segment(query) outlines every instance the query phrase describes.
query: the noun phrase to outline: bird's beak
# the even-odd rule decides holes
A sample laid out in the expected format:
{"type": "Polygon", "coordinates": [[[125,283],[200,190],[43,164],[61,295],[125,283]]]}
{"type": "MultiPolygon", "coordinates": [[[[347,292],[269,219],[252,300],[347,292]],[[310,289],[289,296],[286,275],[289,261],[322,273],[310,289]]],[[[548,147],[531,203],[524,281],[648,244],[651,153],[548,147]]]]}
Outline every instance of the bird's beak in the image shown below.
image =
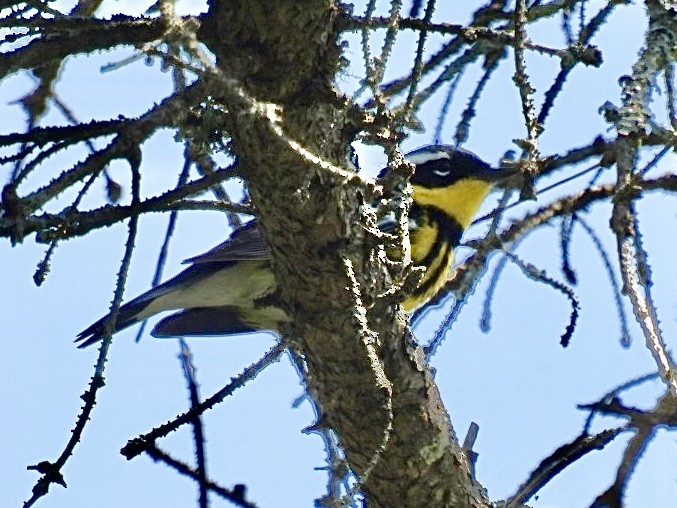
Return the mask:
{"type": "Polygon", "coordinates": [[[480,178],[493,184],[496,184],[504,181],[515,175],[519,174],[521,172],[515,167],[507,167],[497,168],[487,167],[482,173],[478,175],[480,178]]]}

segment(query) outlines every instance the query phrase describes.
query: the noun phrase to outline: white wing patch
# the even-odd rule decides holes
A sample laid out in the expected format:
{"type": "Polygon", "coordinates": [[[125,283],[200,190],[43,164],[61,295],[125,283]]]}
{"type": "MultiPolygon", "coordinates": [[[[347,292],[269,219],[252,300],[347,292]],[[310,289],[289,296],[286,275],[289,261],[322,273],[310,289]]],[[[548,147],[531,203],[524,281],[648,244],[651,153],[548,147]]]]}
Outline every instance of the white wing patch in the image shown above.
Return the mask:
{"type": "Polygon", "coordinates": [[[421,165],[433,161],[443,159],[449,159],[451,158],[450,154],[442,150],[437,151],[424,151],[411,153],[405,157],[405,159],[416,165],[421,165]]]}

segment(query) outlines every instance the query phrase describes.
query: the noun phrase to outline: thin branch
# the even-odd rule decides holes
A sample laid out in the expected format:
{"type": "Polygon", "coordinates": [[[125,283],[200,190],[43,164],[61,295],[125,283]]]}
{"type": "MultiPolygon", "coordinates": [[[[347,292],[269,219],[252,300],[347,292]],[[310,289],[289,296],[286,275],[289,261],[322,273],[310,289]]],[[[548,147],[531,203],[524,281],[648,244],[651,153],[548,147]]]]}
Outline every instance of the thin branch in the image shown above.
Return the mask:
{"type": "Polygon", "coordinates": [[[581,434],[571,442],[560,447],[540,463],[538,467],[531,473],[527,481],[511,496],[505,501],[505,508],[518,508],[525,503],[563,470],[592,451],[602,449],[620,434],[625,428],[620,427],[603,431],[595,435],[581,434]]]}
{"type": "MultiPolygon", "coordinates": [[[[155,288],[160,284],[167,258],[170,242],[173,235],[178,217],[178,210],[171,210],[162,245],[159,252],[154,275],[150,287],[155,288]]],[[[188,144],[186,141],[184,153],[184,165],[178,179],[176,189],[182,188],[186,183],[190,173],[191,162],[188,156],[188,144]]],[[[147,321],[144,320],[138,330],[135,338],[135,342],[139,342],[146,328],[147,321]]]]}
{"type": "MultiPolygon", "coordinates": [[[[632,379],[621,384],[615,387],[601,397],[598,402],[591,404],[579,405],[578,409],[590,410],[590,413],[586,420],[583,431],[585,433],[589,433],[595,415],[600,414],[605,414],[609,406],[609,401],[614,402],[619,396],[623,392],[640,385],[648,381],[657,379],[659,376],[655,371],[632,379]]],[[[619,416],[615,412],[613,416],[619,416]]]]}
{"type": "Polygon", "coordinates": [[[203,86],[197,83],[187,89],[185,93],[178,93],[166,98],[132,123],[125,126],[108,146],[92,154],[83,162],[64,172],[49,184],[30,194],[23,199],[25,209],[31,212],[40,208],[49,200],[84,177],[99,171],[107,164],[113,160],[124,157],[129,150],[130,146],[139,145],[160,127],[180,124],[195,101],[203,99],[201,93],[203,86]]]}
{"type": "Polygon", "coordinates": [[[433,142],[435,144],[443,144],[442,134],[443,135],[444,124],[449,112],[449,109],[452,103],[455,91],[458,86],[463,75],[460,71],[453,80],[449,83],[449,87],[443,104],[440,110],[437,121],[434,133],[433,142]]]}
{"type": "Polygon", "coordinates": [[[675,79],[675,64],[673,63],[666,67],[664,72],[666,109],[667,108],[669,120],[673,130],[677,130],[677,97],[675,93],[674,83],[675,79]]]}
{"type": "MultiPolygon", "coordinates": [[[[139,213],[135,213],[130,218],[128,235],[123,258],[117,280],[116,289],[109,316],[104,324],[101,344],[93,376],[88,389],[81,397],[86,402],[78,417],[70,438],[60,456],[53,464],[46,461],[41,462],[38,466],[32,467],[43,474],[33,488],[31,498],[24,503],[24,508],[30,508],[38,499],[47,494],[52,483],[58,483],[66,486],[61,474],[61,470],[73,453],[76,445],[80,442],[85,427],[91,416],[96,400],[96,396],[99,389],[105,386],[104,373],[109,348],[112,341],[112,335],[123,298],[124,289],[136,239],[139,213]]],[[[128,154],[128,160],[132,169],[132,185],[133,195],[132,202],[134,206],[138,206],[140,190],[140,176],[139,169],[141,161],[140,154],[128,154]]]]}
{"type": "Polygon", "coordinates": [[[26,27],[34,32],[38,31],[42,36],[17,49],[4,54],[0,62],[0,79],[21,69],[33,69],[52,62],[62,62],[68,55],[85,54],[122,45],[129,45],[133,46],[160,38],[166,29],[164,21],[159,18],[137,18],[121,15],[112,20],[82,17],[45,19],[36,17],[28,20],[12,19],[0,20],[0,28],[9,28],[26,27]]]}
{"type": "MultiPolygon", "coordinates": [[[[617,6],[617,2],[610,2],[602,8],[587,26],[581,26],[578,39],[574,44],[571,40],[570,31],[566,30],[569,45],[569,49],[561,53],[561,69],[553,83],[545,94],[545,99],[538,116],[538,123],[543,125],[553,106],[556,98],[563,89],[564,84],[572,70],[580,62],[598,67],[602,64],[602,56],[600,51],[596,48],[588,45],[590,40],[604,24],[613,10],[617,6]]],[[[583,14],[584,4],[582,4],[580,20],[583,24],[585,19],[583,14]]],[[[565,30],[569,25],[565,21],[565,30]]],[[[563,15],[568,11],[563,10],[563,15]]]]}
{"type": "MultiPolygon", "coordinates": [[[[219,496],[235,504],[236,506],[244,508],[258,508],[255,503],[248,501],[244,498],[245,490],[243,485],[237,485],[232,489],[227,489],[219,485],[208,479],[205,479],[204,484],[205,488],[219,496]]],[[[153,444],[148,447],[145,451],[153,460],[162,462],[172,467],[175,471],[196,481],[200,480],[200,472],[193,469],[187,465],[164,452],[153,444]]]]}
{"type": "MultiPolygon", "coordinates": [[[[619,387],[612,392],[613,396],[609,394],[598,402],[578,407],[590,410],[596,413],[610,415],[631,420],[627,426],[633,428],[637,431],[626,447],[613,484],[605,491],[597,497],[590,508],[621,507],[625,491],[631,477],[643,453],[653,439],[658,428],[677,428],[677,397],[669,390],[663,395],[652,410],[646,411],[624,405],[615,394],[623,388],[619,387]]],[[[635,384],[649,378],[649,375],[630,382],[635,384]]]]}
{"type": "Polygon", "coordinates": [[[359,477],[357,483],[346,496],[346,499],[351,498],[360,489],[360,485],[368,482],[371,473],[377,465],[383,453],[389,445],[393,430],[393,406],[392,395],[393,387],[385,372],[383,362],[377,352],[378,337],[376,333],[369,329],[366,309],[363,303],[360,286],[356,278],[352,262],[348,259],[344,259],[343,262],[346,275],[350,283],[349,289],[354,301],[354,315],[357,336],[364,347],[373,372],[375,385],[386,394],[385,407],[379,409],[386,412],[386,424],[383,430],[382,439],[377,448],[370,456],[367,466],[359,477]]]}
{"type": "MultiPolygon", "coordinates": [[[[630,299],[635,317],[640,325],[645,337],[647,347],[652,355],[663,380],[672,392],[677,396],[677,369],[668,352],[661,333],[654,303],[649,296],[646,285],[638,270],[638,262],[640,254],[630,237],[622,237],[617,234],[618,252],[624,290],[630,299]]],[[[618,213],[615,213],[612,220],[616,223],[620,222],[618,213]]]]}
{"type": "Polygon", "coordinates": [[[527,130],[527,139],[522,147],[527,151],[529,160],[534,162],[538,155],[537,140],[542,130],[542,126],[539,124],[535,114],[532,95],[536,92],[531,84],[526,69],[526,64],[524,56],[525,42],[527,38],[525,26],[527,22],[527,14],[526,0],[517,0],[514,22],[515,28],[515,42],[514,47],[515,73],[513,79],[517,86],[519,91],[522,104],[522,110],[527,130]]]}
{"type": "Polygon", "coordinates": [[[32,147],[39,147],[51,143],[66,141],[70,144],[82,141],[90,140],[98,137],[120,133],[123,127],[132,123],[135,119],[120,117],[114,120],[94,121],[84,123],[80,123],[76,125],[45,127],[35,127],[25,132],[20,132],[3,135],[0,135],[0,146],[11,146],[15,144],[28,144],[32,147]]]}
{"type": "Polygon", "coordinates": [[[580,216],[576,216],[576,222],[580,224],[589,236],[595,248],[599,254],[610,282],[621,328],[621,333],[620,342],[623,347],[629,347],[631,343],[631,337],[629,329],[627,316],[621,295],[621,288],[614,270],[611,264],[610,258],[597,235],[590,225],[580,216]]]}
{"type": "Polygon", "coordinates": [[[188,424],[196,417],[211,409],[255,377],[271,364],[277,362],[287,346],[283,342],[279,342],[261,358],[248,367],[237,377],[213,395],[188,411],[178,416],[173,420],[155,429],[148,433],[131,440],[122,448],[121,453],[128,459],[132,459],[149,448],[154,446],[155,441],[178,429],[182,425],[188,424]]]}
{"type": "Polygon", "coordinates": [[[541,282],[555,289],[567,297],[571,305],[570,321],[561,337],[560,344],[564,347],[568,346],[579,316],[580,304],[573,290],[564,284],[549,277],[544,270],[540,270],[533,264],[523,261],[512,253],[507,251],[503,253],[515,264],[516,264],[527,277],[538,282],[541,282]]]}
{"type": "Polygon", "coordinates": [[[485,65],[485,71],[476,86],[471,97],[468,102],[468,104],[461,115],[461,119],[457,125],[454,139],[457,145],[463,144],[469,138],[469,129],[471,120],[476,116],[476,107],[481,95],[494,72],[497,70],[501,60],[500,58],[492,58],[487,61],[485,65]]]}
{"type": "MultiPolygon", "coordinates": [[[[491,308],[494,298],[495,292],[498,286],[498,282],[503,272],[507,266],[509,260],[509,256],[501,256],[491,276],[484,300],[482,313],[479,325],[482,332],[487,333],[491,327],[491,321],[492,315],[491,308]]],[[[526,239],[528,235],[526,235],[517,240],[510,245],[511,252],[515,252],[522,241],[526,239]]]]}
{"type": "MultiPolygon", "coordinates": [[[[203,423],[200,416],[196,416],[191,423],[193,430],[193,435],[195,448],[197,467],[197,479],[199,494],[199,508],[208,508],[207,476],[204,428],[203,423]]],[[[188,345],[182,337],[179,341],[180,347],[180,352],[179,357],[189,393],[191,408],[197,407],[200,402],[199,390],[196,378],[196,370],[192,360],[192,353],[188,345]]]]}
{"type": "Polygon", "coordinates": [[[386,26],[386,34],[379,59],[379,64],[383,72],[392,53],[392,50],[397,36],[399,32],[399,23],[400,15],[399,15],[402,4],[402,0],[391,0],[390,5],[390,14],[386,26]]]}
{"type": "MultiPolygon", "coordinates": [[[[402,112],[405,124],[409,122],[409,116],[411,113],[416,90],[423,72],[423,57],[425,48],[425,44],[428,34],[427,30],[422,29],[419,33],[413,68],[413,72],[408,94],[403,107],[402,112]]],[[[426,10],[423,19],[424,23],[429,24],[435,9],[435,0],[427,0],[426,10]]]]}
{"type": "Polygon", "coordinates": [[[607,116],[618,133],[620,142],[617,149],[618,191],[614,198],[611,226],[616,238],[624,290],[632,302],[634,314],[642,329],[647,345],[658,367],[659,373],[673,395],[677,395],[677,369],[666,348],[659,326],[655,307],[650,294],[650,282],[642,271],[645,256],[637,240],[636,219],[633,212],[635,195],[634,190],[636,182],[633,174],[638,156],[640,143],[650,124],[649,104],[654,80],[659,71],[671,64],[674,45],[671,34],[677,33],[677,20],[671,10],[659,2],[648,3],[650,25],[644,46],[632,68],[632,75],[622,79],[622,106],[616,109],[614,115],[607,116]]]}
{"type": "Polygon", "coordinates": [[[559,236],[560,242],[560,250],[562,258],[561,268],[567,282],[575,286],[577,282],[577,275],[571,264],[571,250],[573,230],[575,223],[572,216],[566,216],[561,219],[559,236]]]}
{"type": "MultiPolygon", "coordinates": [[[[62,239],[85,235],[91,230],[117,223],[126,219],[132,215],[135,210],[129,205],[107,205],[87,212],[79,212],[68,208],[58,214],[43,214],[26,218],[22,223],[22,233],[26,235],[34,232],[38,232],[36,242],[50,242],[57,238],[62,239]]],[[[225,203],[206,201],[181,201],[185,197],[199,193],[224,180],[238,175],[232,171],[232,167],[228,167],[219,170],[210,175],[186,184],[182,188],[169,191],[162,195],[144,200],[138,206],[140,213],[169,211],[170,210],[200,210],[233,211],[240,213],[253,213],[250,206],[233,203],[225,203]]],[[[17,226],[16,219],[9,215],[0,222],[0,236],[12,236],[14,230],[17,226]]],[[[12,202],[5,200],[3,204],[11,208],[12,202]]]]}

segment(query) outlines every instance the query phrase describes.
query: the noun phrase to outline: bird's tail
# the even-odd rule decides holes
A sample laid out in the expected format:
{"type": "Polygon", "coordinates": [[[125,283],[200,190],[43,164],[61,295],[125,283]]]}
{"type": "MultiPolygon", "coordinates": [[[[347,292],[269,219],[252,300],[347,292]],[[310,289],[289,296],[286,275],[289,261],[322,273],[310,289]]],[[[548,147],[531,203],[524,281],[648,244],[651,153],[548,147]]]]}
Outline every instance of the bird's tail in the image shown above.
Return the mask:
{"type": "MultiPolygon", "coordinates": [[[[155,312],[145,312],[154,300],[156,300],[156,296],[152,290],[123,305],[119,309],[116,321],[112,330],[113,334],[129,327],[144,320],[155,312]]],[[[103,339],[105,324],[111,315],[106,315],[78,334],[75,340],[79,348],[85,348],[103,339]]]]}

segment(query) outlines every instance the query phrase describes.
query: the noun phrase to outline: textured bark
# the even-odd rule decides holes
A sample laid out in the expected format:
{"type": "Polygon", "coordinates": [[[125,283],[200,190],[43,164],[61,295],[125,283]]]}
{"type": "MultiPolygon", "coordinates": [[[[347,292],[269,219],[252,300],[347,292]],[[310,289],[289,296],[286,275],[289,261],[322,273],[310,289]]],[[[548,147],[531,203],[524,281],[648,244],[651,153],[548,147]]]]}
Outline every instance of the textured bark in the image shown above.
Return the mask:
{"type": "Polygon", "coordinates": [[[412,506],[489,506],[481,488],[470,476],[468,464],[458,444],[428,367],[393,305],[377,300],[367,314],[360,303],[371,303],[375,288],[387,286],[387,270],[377,262],[367,230],[367,214],[361,206],[370,200],[369,186],[340,172],[323,169],[291,148],[288,139],[333,165],[349,169],[349,145],[358,129],[359,114],[330,87],[334,76],[342,67],[338,42],[340,12],[329,0],[268,2],[241,0],[212,2],[200,34],[214,52],[225,76],[233,77],[259,105],[258,113],[225,94],[230,119],[227,127],[240,160],[262,227],[273,254],[273,263],[279,285],[279,298],[295,319],[287,332],[293,347],[304,365],[308,389],[322,414],[318,425],[334,429],[371,507],[412,506]],[[260,114],[264,103],[278,108],[266,119],[260,114]],[[280,137],[271,118],[276,117],[287,141],[280,137]]]}

